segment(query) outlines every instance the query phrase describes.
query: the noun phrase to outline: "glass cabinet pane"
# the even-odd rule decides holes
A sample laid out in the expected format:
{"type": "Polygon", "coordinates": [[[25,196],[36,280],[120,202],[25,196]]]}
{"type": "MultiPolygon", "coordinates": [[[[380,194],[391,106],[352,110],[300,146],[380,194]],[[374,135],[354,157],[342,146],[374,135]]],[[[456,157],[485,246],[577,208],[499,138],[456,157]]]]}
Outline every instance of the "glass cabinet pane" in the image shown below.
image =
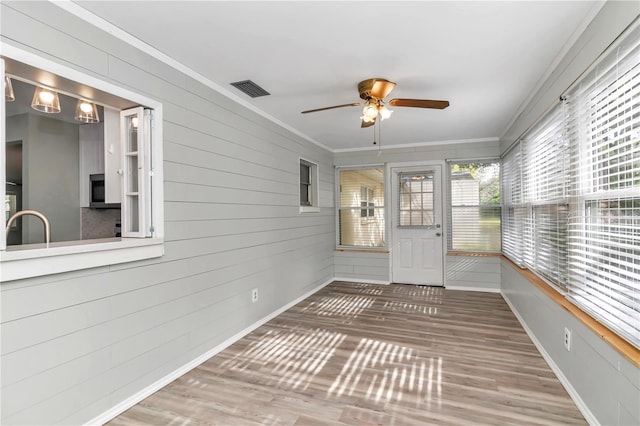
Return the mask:
{"type": "Polygon", "coordinates": [[[128,175],[126,193],[138,193],[138,180],[139,175],[138,170],[138,155],[131,155],[127,157],[127,171],[128,175]]]}
{"type": "Polygon", "coordinates": [[[137,115],[132,115],[127,117],[127,135],[128,135],[126,143],[126,152],[138,152],[138,134],[139,120],[137,115]]]}
{"type": "Polygon", "coordinates": [[[127,212],[127,219],[124,223],[126,224],[125,232],[140,232],[139,218],[138,199],[138,195],[127,195],[127,200],[129,208],[127,212]]]}

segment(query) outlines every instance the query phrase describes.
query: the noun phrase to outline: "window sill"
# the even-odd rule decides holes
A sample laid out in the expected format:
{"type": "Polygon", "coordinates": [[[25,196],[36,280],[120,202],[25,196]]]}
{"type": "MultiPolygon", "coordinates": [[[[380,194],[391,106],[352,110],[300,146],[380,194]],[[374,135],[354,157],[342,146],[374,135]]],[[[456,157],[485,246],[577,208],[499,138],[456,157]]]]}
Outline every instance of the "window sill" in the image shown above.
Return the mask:
{"type": "Polygon", "coordinates": [[[370,249],[362,247],[363,248],[352,248],[342,247],[338,247],[333,250],[339,252],[353,252],[374,253],[385,253],[387,254],[391,252],[387,249],[381,248],[372,248],[370,249]]]}
{"type": "Polygon", "coordinates": [[[445,254],[448,256],[457,256],[478,257],[502,257],[502,254],[499,252],[472,252],[454,251],[450,251],[445,254]]]}
{"type": "Polygon", "coordinates": [[[299,213],[316,213],[320,212],[320,208],[315,206],[300,206],[299,209],[299,213]]]}
{"type": "Polygon", "coordinates": [[[130,238],[109,238],[104,239],[50,243],[48,248],[45,244],[33,244],[7,247],[6,251],[0,251],[0,282],[4,282],[83,269],[117,264],[162,256],[164,252],[164,243],[162,238],[148,238],[144,239],[130,238]]]}

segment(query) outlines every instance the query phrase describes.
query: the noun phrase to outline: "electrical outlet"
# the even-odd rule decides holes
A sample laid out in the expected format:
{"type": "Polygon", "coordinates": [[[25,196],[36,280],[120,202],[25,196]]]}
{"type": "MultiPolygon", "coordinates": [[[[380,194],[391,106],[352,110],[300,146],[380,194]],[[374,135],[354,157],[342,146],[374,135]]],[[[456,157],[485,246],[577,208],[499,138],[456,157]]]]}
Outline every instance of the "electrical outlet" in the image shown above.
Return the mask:
{"type": "Polygon", "coordinates": [[[564,330],[564,345],[567,351],[570,351],[571,349],[571,330],[565,327],[564,330]]]}
{"type": "Polygon", "coordinates": [[[258,289],[256,288],[254,289],[253,289],[251,293],[251,297],[252,303],[256,303],[257,302],[259,298],[258,289]]]}

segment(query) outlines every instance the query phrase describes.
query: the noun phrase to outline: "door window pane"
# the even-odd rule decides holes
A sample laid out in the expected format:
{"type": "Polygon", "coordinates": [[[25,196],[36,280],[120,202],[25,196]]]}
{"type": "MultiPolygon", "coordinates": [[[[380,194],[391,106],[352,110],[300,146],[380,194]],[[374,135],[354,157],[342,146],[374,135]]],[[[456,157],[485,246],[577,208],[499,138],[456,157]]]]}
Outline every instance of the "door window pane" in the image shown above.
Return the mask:
{"type": "Polygon", "coordinates": [[[433,172],[420,172],[416,173],[401,173],[399,176],[399,226],[411,226],[430,227],[434,226],[433,217],[434,204],[433,183],[434,179],[433,172]]]}

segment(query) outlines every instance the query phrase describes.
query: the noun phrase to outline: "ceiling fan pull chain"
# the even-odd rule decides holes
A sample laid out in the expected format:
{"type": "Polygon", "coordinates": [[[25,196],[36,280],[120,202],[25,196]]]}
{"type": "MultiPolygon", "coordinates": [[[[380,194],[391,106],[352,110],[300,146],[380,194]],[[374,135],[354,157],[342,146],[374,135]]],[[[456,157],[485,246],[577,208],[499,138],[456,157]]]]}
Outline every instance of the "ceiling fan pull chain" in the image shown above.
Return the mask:
{"type": "Polygon", "coordinates": [[[378,123],[378,156],[382,155],[381,154],[382,143],[381,130],[381,121],[382,121],[381,119],[378,123]]]}

